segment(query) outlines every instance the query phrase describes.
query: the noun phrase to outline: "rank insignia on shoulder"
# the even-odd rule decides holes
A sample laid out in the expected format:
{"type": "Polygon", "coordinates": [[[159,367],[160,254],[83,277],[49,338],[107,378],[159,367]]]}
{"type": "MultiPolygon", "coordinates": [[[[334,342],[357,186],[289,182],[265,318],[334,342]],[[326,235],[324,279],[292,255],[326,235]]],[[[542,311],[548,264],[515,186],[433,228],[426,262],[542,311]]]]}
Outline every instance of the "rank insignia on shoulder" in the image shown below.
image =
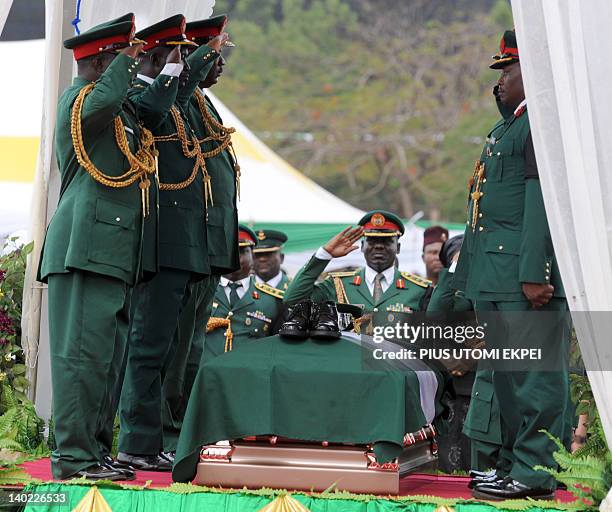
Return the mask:
{"type": "Polygon", "coordinates": [[[404,289],[405,288],[405,284],[404,280],[400,278],[396,280],[396,288],[400,289],[404,289]]]}
{"type": "Polygon", "coordinates": [[[361,276],[357,275],[353,277],[352,284],[356,286],[360,286],[362,282],[362,280],[361,276]]]}
{"type": "Polygon", "coordinates": [[[432,284],[432,281],[429,280],[408,272],[400,272],[403,278],[412,283],[422,287],[426,288],[432,284]]]}
{"type": "Polygon", "coordinates": [[[262,292],[279,299],[283,299],[285,294],[284,290],[276,288],[264,283],[255,283],[255,287],[262,292]]]}
{"type": "Polygon", "coordinates": [[[254,290],[252,293],[253,300],[254,299],[259,299],[260,297],[259,293],[257,292],[259,291],[254,290]]]}
{"type": "Polygon", "coordinates": [[[247,312],[247,318],[245,321],[246,325],[250,325],[251,322],[249,318],[253,318],[267,323],[272,323],[272,319],[267,317],[263,312],[259,311],[254,311],[256,312],[247,312]],[[246,320],[249,320],[247,324],[246,320]]]}

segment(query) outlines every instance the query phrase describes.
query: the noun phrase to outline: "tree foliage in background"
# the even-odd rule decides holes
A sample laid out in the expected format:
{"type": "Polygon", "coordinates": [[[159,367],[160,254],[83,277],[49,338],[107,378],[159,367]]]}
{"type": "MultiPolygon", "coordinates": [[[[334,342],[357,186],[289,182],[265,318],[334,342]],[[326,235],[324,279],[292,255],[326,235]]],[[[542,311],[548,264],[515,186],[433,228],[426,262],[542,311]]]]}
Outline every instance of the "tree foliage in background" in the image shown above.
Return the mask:
{"type": "Polygon", "coordinates": [[[238,46],[228,55],[226,72],[214,91],[243,121],[281,155],[307,175],[348,202],[365,210],[383,206],[407,217],[421,209],[433,220],[463,221],[466,196],[466,184],[486,134],[498,116],[491,92],[498,75],[486,67],[497,49],[502,30],[511,26],[511,14],[507,0],[416,0],[409,2],[358,0],[217,0],[215,11],[230,14],[229,32],[238,46]]]}

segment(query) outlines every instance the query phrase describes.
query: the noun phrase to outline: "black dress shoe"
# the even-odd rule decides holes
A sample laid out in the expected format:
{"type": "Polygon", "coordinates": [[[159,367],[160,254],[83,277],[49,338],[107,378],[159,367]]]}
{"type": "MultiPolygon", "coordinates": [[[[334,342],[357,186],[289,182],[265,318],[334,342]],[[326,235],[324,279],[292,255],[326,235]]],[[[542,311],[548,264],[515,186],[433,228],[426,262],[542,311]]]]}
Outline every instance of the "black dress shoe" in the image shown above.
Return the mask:
{"type": "Polygon", "coordinates": [[[315,309],[316,313],[312,318],[310,333],[311,338],[327,340],[334,340],[339,339],[341,335],[338,323],[338,313],[336,303],[332,301],[327,301],[317,304],[315,309]]]}
{"type": "Polygon", "coordinates": [[[494,469],[493,469],[486,471],[470,470],[469,472],[469,476],[474,479],[490,478],[498,472],[494,469]]]}
{"type": "Polygon", "coordinates": [[[490,472],[483,472],[480,474],[488,476],[473,477],[468,484],[468,489],[473,489],[477,485],[483,483],[491,483],[495,482],[499,480],[503,480],[504,477],[500,476],[494,471],[490,472]]]}
{"type": "Polygon", "coordinates": [[[311,301],[307,300],[298,303],[290,308],[288,318],[282,325],[279,331],[279,335],[283,337],[297,339],[306,339],[309,335],[309,331],[312,305],[311,301]]]}
{"type": "Polygon", "coordinates": [[[118,481],[125,480],[124,474],[101,464],[95,464],[83,470],[79,471],[69,478],[84,478],[88,480],[103,480],[118,481]]]}
{"type": "Polygon", "coordinates": [[[481,483],[476,485],[472,491],[472,495],[476,498],[480,499],[498,501],[505,500],[531,498],[534,499],[546,499],[544,500],[554,499],[554,490],[545,488],[530,487],[510,478],[506,478],[492,483],[481,483]]]}
{"type": "Polygon", "coordinates": [[[114,459],[109,455],[105,455],[102,459],[102,464],[108,468],[121,473],[125,476],[124,480],[135,480],[136,476],[134,468],[128,464],[122,463],[114,459]]]}
{"type": "Polygon", "coordinates": [[[138,470],[162,472],[168,472],[172,470],[172,463],[158,455],[135,455],[119,452],[117,459],[118,462],[129,465],[138,470]]]}
{"type": "Polygon", "coordinates": [[[164,451],[160,452],[160,457],[165,459],[169,461],[172,464],[174,464],[174,462],[176,451],[174,451],[162,452],[164,451]]]}

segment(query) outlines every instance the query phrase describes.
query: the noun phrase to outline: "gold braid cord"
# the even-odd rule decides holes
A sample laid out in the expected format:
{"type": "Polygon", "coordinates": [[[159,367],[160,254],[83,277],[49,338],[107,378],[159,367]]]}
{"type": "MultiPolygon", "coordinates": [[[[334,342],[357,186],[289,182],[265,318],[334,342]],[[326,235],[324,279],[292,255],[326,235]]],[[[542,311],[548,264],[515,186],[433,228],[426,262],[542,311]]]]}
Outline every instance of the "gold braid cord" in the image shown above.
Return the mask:
{"type": "Polygon", "coordinates": [[[165,136],[158,136],[153,139],[157,142],[173,142],[180,141],[183,153],[186,158],[194,158],[195,160],[192,172],[186,180],[178,183],[160,183],[160,190],[181,190],[186,188],[192,184],[201,170],[203,176],[205,203],[208,204],[208,200],[213,206],[213,201],[211,183],[211,179],[206,168],[205,161],[198,138],[192,133],[190,138],[188,138],[183,120],[177,107],[173,106],[170,111],[176,127],[177,132],[173,134],[165,136]]]}
{"type": "Polygon", "coordinates": [[[152,133],[140,125],[141,134],[140,147],[134,155],[131,151],[127,139],[123,122],[119,116],[114,118],[114,127],[115,139],[118,147],[130,164],[130,169],[120,176],[113,176],[106,174],[96,167],[89,157],[84,145],[82,129],[82,111],[85,98],[95,87],[95,83],[91,83],[81,89],[74,103],[71,113],[71,133],[74,152],[80,165],[89,173],[92,178],[103,185],[114,188],[122,188],[127,187],[140,180],[141,197],[143,216],[149,215],[149,193],[150,181],[147,175],[156,173],[157,165],[157,152],[154,147],[154,139],[152,133]]]}
{"type": "Polygon", "coordinates": [[[333,277],[333,280],[335,288],[338,303],[344,304],[348,303],[348,299],[347,298],[345,289],[341,279],[338,277],[333,277]]]}
{"type": "Polygon", "coordinates": [[[226,149],[231,153],[234,163],[234,168],[238,199],[240,199],[240,181],[241,171],[231,139],[232,134],[236,131],[234,127],[225,127],[212,116],[207,108],[206,101],[204,94],[198,89],[195,93],[195,95],[204,125],[209,136],[198,141],[201,143],[212,141],[218,142],[220,144],[209,152],[203,152],[204,158],[211,158],[216,156],[226,149]]]}
{"type": "MultiPolygon", "coordinates": [[[[472,210],[471,223],[472,231],[475,231],[475,228],[478,221],[479,207],[479,201],[484,194],[480,189],[485,177],[485,164],[478,160],[475,164],[474,172],[472,177],[468,182],[470,194],[470,198],[472,199],[472,210]],[[471,191],[473,186],[473,193],[471,191]]],[[[469,208],[469,201],[468,203],[468,210],[469,208]]]]}
{"type": "Polygon", "coordinates": [[[232,351],[233,347],[233,333],[231,327],[231,320],[229,316],[225,318],[217,317],[210,317],[207,323],[206,332],[208,333],[218,328],[222,327],[226,328],[225,335],[225,343],[224,352],[232,351]]]}

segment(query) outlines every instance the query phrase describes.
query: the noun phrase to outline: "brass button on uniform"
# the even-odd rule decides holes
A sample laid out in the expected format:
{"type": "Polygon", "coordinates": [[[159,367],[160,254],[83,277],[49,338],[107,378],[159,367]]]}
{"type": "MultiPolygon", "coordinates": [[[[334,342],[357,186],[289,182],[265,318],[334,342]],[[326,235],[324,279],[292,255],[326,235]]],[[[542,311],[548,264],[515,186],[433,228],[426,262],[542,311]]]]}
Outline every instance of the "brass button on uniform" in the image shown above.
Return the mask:
{"type": "Polygon", "coordinates": [[[374,308],[373,311],[374,312],[378,312],[378,308],[374,308]]]}
{"type": "Polygon", "coordinates": [[[499,250],[503,250],[503,245],[499,245],[498,248],[499,250]]]}
{"type": "Polygon", "coordinates": [[[483,225],[482,227],[481,225],[479,228],[479,231],[483,231],[484,229],[483,225]]]}
{"type": "Polygon", "coordinates": [[[121,218],[120,217],[116,217],[116,222],[120,222],[121,220],[121,218]]]}

